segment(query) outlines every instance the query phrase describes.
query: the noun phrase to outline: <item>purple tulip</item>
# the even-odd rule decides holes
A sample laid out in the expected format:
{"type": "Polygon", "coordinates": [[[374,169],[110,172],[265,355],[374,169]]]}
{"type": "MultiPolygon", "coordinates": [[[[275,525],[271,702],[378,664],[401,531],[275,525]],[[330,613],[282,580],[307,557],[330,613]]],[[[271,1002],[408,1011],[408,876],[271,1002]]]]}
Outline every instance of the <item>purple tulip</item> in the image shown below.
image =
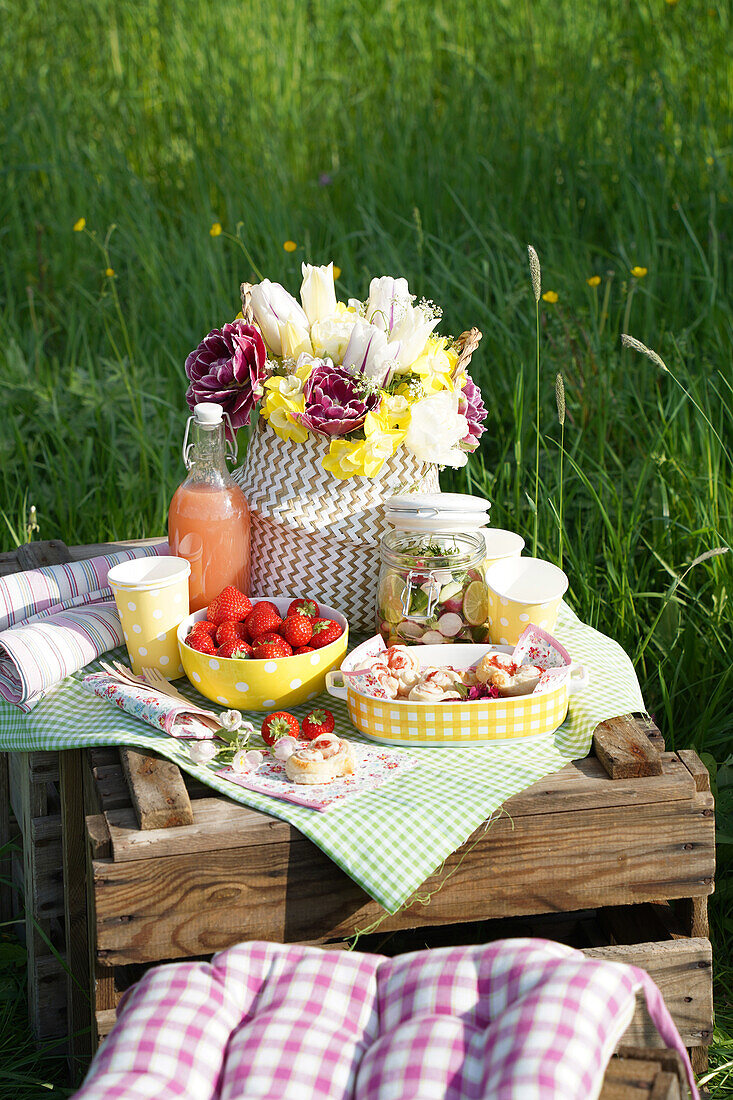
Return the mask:
{"type": "Polygon", "coordinates": [[[190,409],[200,402],[215,402],[221,404],[225,412],[229,414],[234,430],[249,423],[251,412],[263,393],[263,381],[265,376],[266,351],[264,342],[258,328],[241,320],[236,320],[211,331],[186,359],[185,372],[191,383],[185,396],[190,409]]]}
{"type": "Polygon", "coordinates": [[[363,389],[363,380],[350,374],[347,370],[335,366],[329,361],[324,361],[313,369],[304,386],[305,412],[293,414],[298,421],[311,431],[328,436],[342,436],[362,427],[367,413],[379,406],[381,399],[380,392],[368,392],[363,389]]]}

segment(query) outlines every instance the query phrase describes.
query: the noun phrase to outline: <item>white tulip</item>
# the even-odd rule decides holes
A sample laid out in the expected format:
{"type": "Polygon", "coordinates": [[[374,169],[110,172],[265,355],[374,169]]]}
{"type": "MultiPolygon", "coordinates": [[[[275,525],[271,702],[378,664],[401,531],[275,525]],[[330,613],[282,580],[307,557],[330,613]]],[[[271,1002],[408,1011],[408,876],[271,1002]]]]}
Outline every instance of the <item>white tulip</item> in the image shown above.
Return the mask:
{"type": "Polygon", "coordinates": [[[316,322],[311,329],[311,340],[315,355],[319,357],[329,357],[334,363],[341,364],[354,327],[355,319],[352,315],[342,318],[335,316],[316,322]]]}
{"type": "Polygon", "coordinates": [[[456,411],[457,399],[455,394],[445,390],[423,398],[411,407],[411,417],[404,444],[422,462],[454,467],[465,466],[468,454],[458,446],[469,430],[466,417],[456,411]]]}
{"type": "Polygon", "coordinates": [[[429,318],[421,307],[411,307],[403,314],[390,333],[390,346],[397,346],[392,356],[402,369],[412,365],[419,357],[423,351],[430,335],[439,322],[441,317],[429,318]]]}
{"type": "Polygon", "coordinates": [[[386,334],[377,327],[359,319],[354,324],[351,335],[343,357],[343,366],[351,368],[353,374],[362,374],[377,381],[381,386],[386,385],[390,371],[391,363],[393,357],[391,348],[388,344],[386,334]]]}
{"type": "Polygon", "coordinates": [[[288,293],[281,285],[266,279],[252,287],[250,302],[256,322],[271,353],[277,356],[282,355],[282,328],[288,321],[298,329],[308,332],[310,327],[307,315],[293,296],[288,293]]]}
{"type": "Polygon", "coordinates": [[[383,276],[371,280],[365,316],[370,323],[391,335],[393,329],[410,306],[412,300],[406,279],[383,276]]]}
{"type": "Polygon", "coordinates": [[[288,321],[280,324],[281,352],[283,358],[297,360],[301,354],[312,354],[312,347],[308,329],[288,321]]]}
{"type": "Polygon", "coordinates": [[[319,267],[303,263],[302,268],[303,279],[300,292],[302,304],[311,326],[317,322],[331,316],[335,311],[337,306],[333,272],[333,262],[328,265],[319,267]]]}

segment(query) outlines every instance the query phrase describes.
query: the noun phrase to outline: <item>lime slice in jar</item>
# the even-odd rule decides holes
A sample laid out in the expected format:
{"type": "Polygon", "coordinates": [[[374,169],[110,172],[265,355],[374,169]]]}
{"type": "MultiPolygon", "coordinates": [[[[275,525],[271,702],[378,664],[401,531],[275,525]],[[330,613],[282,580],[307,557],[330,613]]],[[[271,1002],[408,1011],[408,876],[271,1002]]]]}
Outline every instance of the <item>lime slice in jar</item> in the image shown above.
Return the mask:
{"type": "Polygon", "coordinates": [[[475,580],[470,583],[465,590],[463,602],[463,614],[466,622],[473,626],[485,623],[488,617],[488,589],[482,581],[475,580]]]}
{"type": "Polygon", "coordinates": [[[401,600],[405,584],[404,578],[395,573],[387,573],[380,583],[378,596],[380,606],[384,606],[391,601],[401,600]]]}

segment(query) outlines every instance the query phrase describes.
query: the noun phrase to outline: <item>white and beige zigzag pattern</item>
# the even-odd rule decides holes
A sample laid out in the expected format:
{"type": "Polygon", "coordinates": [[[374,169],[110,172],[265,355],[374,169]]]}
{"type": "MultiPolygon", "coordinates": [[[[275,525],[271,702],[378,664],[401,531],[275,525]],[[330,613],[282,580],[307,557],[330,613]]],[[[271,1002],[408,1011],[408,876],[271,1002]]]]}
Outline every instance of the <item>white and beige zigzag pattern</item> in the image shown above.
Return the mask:
{"type": "Polygon", "coordinates": [[[376,596],[379,567],[378,549],[372,544],[355,542],[324,533],[315,534],[280,523],[253,511],[251,531],[252,565],[251,591],[260,595],[274,595],[308,596],[341,612],[347,617],[352,631],[374,633],[376,596]]]}
{"type": "Polygon", "coordinates": [[[386,461],[377,478],[359,476],[340,481],[322,468],[321,460],[328,452],[329,440],[311,435],[304,443],[281,440],[262,418],[258,418],[251,435],[244,465],[235,472],[235,477],[247,496],[251,509],[271,519],[311,533],[335,535],[354,542],[378,543],[384,530],[384,500],[398,492],[440,492],[437,466],[423,464],[403,448],[386,461]]]}

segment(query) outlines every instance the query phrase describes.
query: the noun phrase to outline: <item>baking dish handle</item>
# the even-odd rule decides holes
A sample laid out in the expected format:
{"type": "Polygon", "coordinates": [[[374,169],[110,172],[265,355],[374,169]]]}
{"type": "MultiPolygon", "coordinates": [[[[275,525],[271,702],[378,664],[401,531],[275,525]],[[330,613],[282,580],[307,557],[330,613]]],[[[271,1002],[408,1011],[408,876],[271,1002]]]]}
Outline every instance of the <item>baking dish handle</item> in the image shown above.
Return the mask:
{"type": "Polygon", "coordinates": [[[329,695],[335,698],[343,700],[347,700],[347,690],[343,678],[343,674],[338,670],[331,670],[326,675],[326,689],[329,695]]]}
{"type": "Polygon", "coordinates": [[[588,670],[582,665],[573,663],[570,667],[570,676],[568,682],[568,695],[573,695],[583,690],[588,687],[590,678],[588,670]]]}

